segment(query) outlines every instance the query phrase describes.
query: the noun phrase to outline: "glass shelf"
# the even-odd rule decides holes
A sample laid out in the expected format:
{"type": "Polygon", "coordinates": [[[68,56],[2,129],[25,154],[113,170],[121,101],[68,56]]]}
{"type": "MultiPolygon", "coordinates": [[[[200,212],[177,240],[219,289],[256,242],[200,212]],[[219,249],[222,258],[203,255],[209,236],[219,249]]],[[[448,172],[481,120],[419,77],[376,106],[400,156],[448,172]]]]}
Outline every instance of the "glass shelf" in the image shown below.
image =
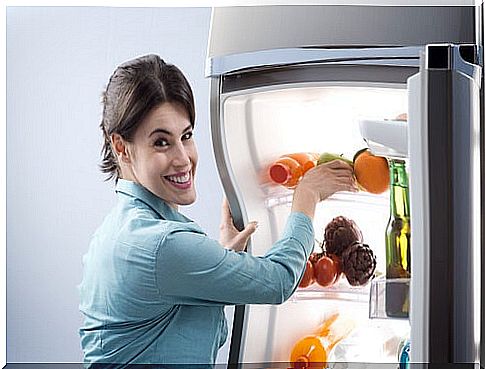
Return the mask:
{"type": "MultiPolygon", "coordinates": [[[[389,191],[377,195],[362,191],[357,192],[339,192],[334,194],[324,201],[350,202],[370,206],[378,206],[389,207],[389,191]]],[[[289,205],[292,203],[293,191],[285,188],[282,186],[269,185],[262,189],[266,196],[265,205],[268,209],[278,206],[285,205],[289,205]]]]}
{"type": "Polygon", "coordinates": [[[386,279],[384,275],[375,278],[365,286],[352,286],[346,281],[345,277],[341,277],[337,283],[328,287],[323,287],[315,283],[308,287],[304,288],[298,288],[289,301],[297,302],[303,300],[335,300],[357,302],[369,305],[369,319],[392,319],[405,320],[409,319],[409,288],[410,278],[390,279],[386,279]],[[386,310],[386,290],[393,297],[386,310]]]}
{"type": "Polygon", "coordinates": [[[369,300],[370,287],[370,283],[364,286],[351,286],[347,281],[343,275],[338,282],[331,286],[327,287],[323,287],[315,283],[308,287],[304,288],[299,287],[291,298],[292,301],[320,299],[359,302],[368,304],[369,300]]]}
{"type": "Polygon", "coordinates": [[[369,312],[369,318],[374,319],[409,319],[409,290],[410,280],[409,278],[387,279],[383,276],[372,280],[370,289],[369,312]]]}

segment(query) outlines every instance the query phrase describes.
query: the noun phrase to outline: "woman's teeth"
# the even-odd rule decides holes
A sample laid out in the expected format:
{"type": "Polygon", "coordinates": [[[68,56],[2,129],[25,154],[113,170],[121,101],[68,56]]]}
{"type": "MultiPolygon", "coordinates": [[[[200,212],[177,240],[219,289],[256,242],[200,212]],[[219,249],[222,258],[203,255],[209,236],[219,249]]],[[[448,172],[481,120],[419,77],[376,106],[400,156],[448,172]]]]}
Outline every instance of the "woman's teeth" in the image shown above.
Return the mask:
{"type": "Polygon", "coordinates": [[[181,176],[167,176],[166,178],[171,181],[173,182],[180,183],[185,183],[189,181],[190,179],[190,173],[187,173],[181,176]]]}

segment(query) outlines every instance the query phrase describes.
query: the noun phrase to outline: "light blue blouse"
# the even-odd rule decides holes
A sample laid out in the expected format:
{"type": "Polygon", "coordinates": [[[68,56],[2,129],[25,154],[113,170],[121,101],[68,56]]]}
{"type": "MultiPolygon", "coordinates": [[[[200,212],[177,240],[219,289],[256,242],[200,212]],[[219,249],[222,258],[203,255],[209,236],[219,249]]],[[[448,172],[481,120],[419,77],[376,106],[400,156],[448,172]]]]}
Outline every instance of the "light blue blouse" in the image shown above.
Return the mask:
{"type": "Polygon", "coordinates": [[[242,304],[280,304],[290,297],[301,279],[305,263],[313,248],[314,234],[311,219],[302,213],[291,212],[282,236],[263,257],[257,257],[244,252],[236,252],[225,249],[215,240],[208,237],[198,225],[174,209],[142,186],[130,181],[120,179],[116,185],[119,201],[92,237],[88,251],[83,258],[83,279],[79,286],[80,310],[84,316],[84,324],[79,330],[85,363],[153,363],[214,364],[218,350],[227,339],[227,328],[223,305],[242,304]]]}

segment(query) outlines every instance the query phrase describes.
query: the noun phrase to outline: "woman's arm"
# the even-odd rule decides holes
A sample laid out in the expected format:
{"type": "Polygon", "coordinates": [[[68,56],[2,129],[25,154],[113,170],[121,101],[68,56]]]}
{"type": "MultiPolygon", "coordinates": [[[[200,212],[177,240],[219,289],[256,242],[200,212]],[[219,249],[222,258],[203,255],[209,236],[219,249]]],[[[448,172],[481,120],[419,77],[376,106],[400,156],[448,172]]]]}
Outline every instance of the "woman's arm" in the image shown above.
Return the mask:
{"type": "Polygon", "coordinates": [[[166,303],[191,304],[259,304],[282,303],[291,296],[298,283],[314,244],[314,235],[312,221],[316,204],[339,190],[352,191],[356,190],[351,167],[342,161],[335,161],[315,167],[307,173],[294,192],[292,210],[282,236],[263,257],[258,257],[242,252],[230,251],[221,247],[220,243],[205,236],[184,229],[176,230],[167,234],[162,241],[157,258],[157,282],[161,297],[166,303]]]}
{"type": "Polygon", "coordinates": [[[167,234],[161,242],[157,257],[156,276],[161,303],[199,305],[244,304],[280,304],[290,297],[299,280],[305,263],[313,248],[314,236],[312,221],[305,214],[299,213],[291,213],[282,236],[264,256],[254,256],[245,252],[236,252],[222,248],[218,241],[186,229],[175,229],[167,234]]]}

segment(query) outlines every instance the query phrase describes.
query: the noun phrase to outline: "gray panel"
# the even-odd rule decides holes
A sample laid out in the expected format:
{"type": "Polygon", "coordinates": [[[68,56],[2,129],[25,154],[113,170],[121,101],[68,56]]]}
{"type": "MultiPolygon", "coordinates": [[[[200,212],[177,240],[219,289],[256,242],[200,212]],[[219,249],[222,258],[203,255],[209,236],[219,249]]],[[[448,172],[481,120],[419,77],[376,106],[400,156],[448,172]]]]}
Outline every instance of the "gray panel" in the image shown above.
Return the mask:
{"type": "Polygon", "coordinates": [[[338,47],[363,46],[411,46],[442,42],[459,43],[475,43],[475,8],[471,6],[462,7],[448,6],[421,6],[417,7],[407,6],[362,6],[328,5],[295,6],[275,6],[221,7],[213,10],[208,52],[208,57],[270,49],[324,46],[338,47]]]}
{"type": "Polygon", "coordinates": [[[463,53],[459,56],[455,54],[454,66],[455,70],[452,78],[453,90],[453,106],[452,110],[453,120],[453,177],[458,179],[454,185],[454,257],[454,272],[455,276],[454,285],[455,296],[454,301],[454,310],[455,314],[454,327],[455,339],[454,356],[455,362],[469,362],[475,360],[475,343],[474,339],[475,323],[473,312],[474,298],[479,298],[473,296],[475,282],[474,278],[473,259],[475,245],[473,241],[474,227],[473,202],[476,201],[473,192],[473,168],[474,162],[473,151],[476,146],[474,131],[476,120],[475,112],[479,101],[478,93],[480,85],[480,77],[481,68],[464,62],[461,58],[463,53]]]}

